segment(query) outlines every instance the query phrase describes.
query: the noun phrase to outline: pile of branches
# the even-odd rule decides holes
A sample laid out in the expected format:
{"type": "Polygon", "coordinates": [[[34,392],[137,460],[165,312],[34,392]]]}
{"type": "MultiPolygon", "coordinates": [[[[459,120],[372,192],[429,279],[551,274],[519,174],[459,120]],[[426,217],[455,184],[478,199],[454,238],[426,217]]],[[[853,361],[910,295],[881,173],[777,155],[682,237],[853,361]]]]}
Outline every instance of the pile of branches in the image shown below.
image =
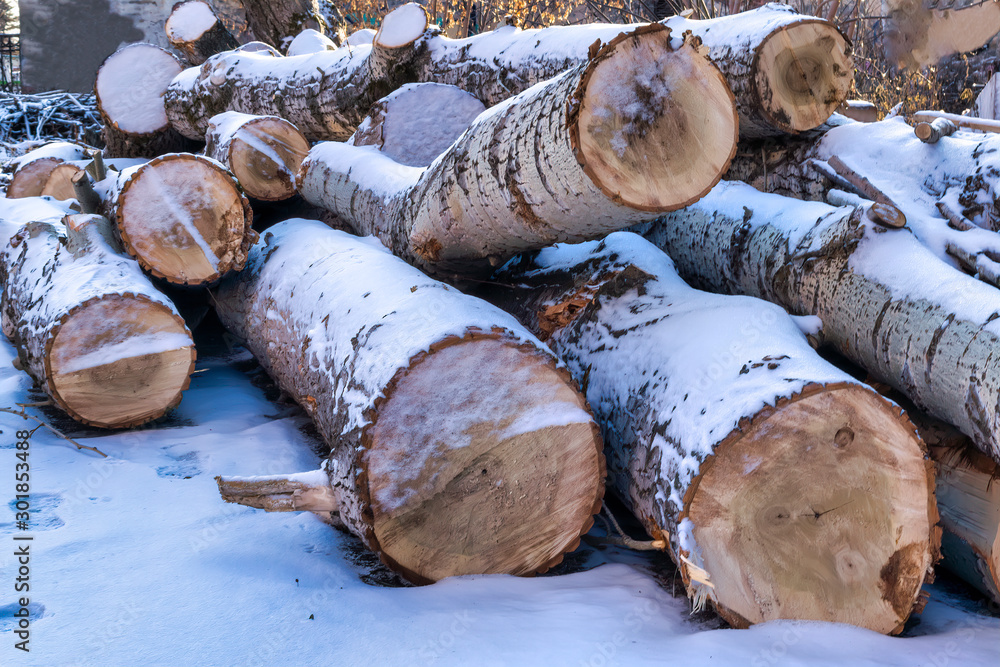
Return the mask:
{"type": "Polygon", "coordinates": [[[25,141],[33,141],[43,139],[59,139],[90,144],[100,144],[101,122],[94,95],[56,91],[36,95],[0,93],[0,144],[8,145],[25,141]]]}

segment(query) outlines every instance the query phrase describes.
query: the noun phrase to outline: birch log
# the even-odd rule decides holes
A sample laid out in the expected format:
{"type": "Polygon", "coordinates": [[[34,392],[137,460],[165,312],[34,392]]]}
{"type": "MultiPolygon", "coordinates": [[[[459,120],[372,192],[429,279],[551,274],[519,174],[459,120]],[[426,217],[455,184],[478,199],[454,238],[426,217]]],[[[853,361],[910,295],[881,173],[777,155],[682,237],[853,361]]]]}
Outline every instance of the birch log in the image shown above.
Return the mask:
{"type": "MultiPolygon", "coordinates": [[[[389,13],[371,47],[349,45],[336,50],[269,63],[231,54],[217,56],[198,70],[189,70],[173,81],[167,95],[167,112],[175,129],[192,138],[203,136],[208,117],[227,110],[264,115],[278,115],[294,123],[311,140],[344,140],[354,131],[374,102],[404,84],[418,81],[457,85],[491,107],[590,59],[594,45],[606,44],[639,25],[595,24],[523,30],[510,26],[458,41],[444,37],[428,25],[423,9],[412,2],[389,13]]],[[[751,136],[767,136],[808,129],[822,123],[845,98],[853,75],[849,44],[831,23],[795,13],[788,7],[771,4],[753,11],[703,22],[676,18],[666,19],[678,46],[688,31],[699,38],[737,96],[741,132],[751,136]]]]}
{"type": "Polygon", "coordinates": [[[261,201],[282,201],[295,195],[295,176],[310,147],[309,143],[296,127],[287,121],[273,116],[254,116],[232,112],[227,112],[211,118],[206,140],[206,155],[218,161],[230,170],[248,196],[261,201]]]}
{"type": "Polygon", "coordinates": [[[748,294],[776,302],[795,314],[817,315],[824,321],[824,338],[850,360],[867,370],[875,379],[899,390],[921,409],[959,428],[989,455],[1000,461],[1000,360],[994,351],[1000,343],[1000,291],[953,268],[928,250],[907,230],[889,231],[869,220],[865,209],[836,208],[816,202],[803,202],[761,193],[742,183],[725,183],[695,205],[667,215],[647,227],[644,235],[672,256],[682,276],[697,285],[715,291],[748,294]]]}
{"type": "Polygon", "coordinates": [[[742,144],[726,177],[742,180],[762,190],[809,199],[822,199],[830,188],[851,187],[839,180],[828,165],[835,156],[882,192],[907,214],[914,232],[930,241],[930,232],[946,223],[937,205],[942,204],[977,226],[996,231],[1000,228],[1000,135],[959,130],[930,144],[923,142],[911,126],[899,117],[872,123],[856,123],[837,116],[832,124],[816,134],[799,139],[791,138],[766,144],[742,144]]]}
{"type": "Polygon", "coordinates": [[[690,288],[680,279],[666,255],[636,235],[618,232],[599,242],[557,246],[514,260],[498,272],[491,297],[544,337],[584,388],[606,441],[610,486],[622,497],[654,538],[666,539],[696,606],[707,598],[731,624],[740,627],[775,619],[807,619],[851,623],[885,633],[900,632],[933,565],[938,545],[932,471],[914,429],[900,409],[819,357],[791,318],[779,307],[756,299],[708,294],[690,288]]]}
{"type": "MultiPolygon", "coordinates": [[[[183,71],[179,60],[167,51],[151,44],[131,44],[115,52],[104,61],[97,72],[94,88],[99,112],[104,123],[105,154],[109,157],[131,158],[136,157],[154,157],[168,152],[190,150],[195,146],[170,127],[164,108],[164,95],[171,80],[183,71]]],[[[203,137],[191,137],[202,142],[203,137]]]]}
{"type": "Polygon", "coordinates": [[[199,65],[213,55],[240,47],[240,43],[228,30],[216,16],[210,5],[202,0],[190,0],[176,4],[165,24],[165,31],[172,46],[180,51],[191,65],[199,65]]]}
{"type": "Polygon", "coordinates": [[[252,228],[252,211],[234,176],[220,164],[202,156],[187,154],[167,154],[142,165],[123,170],[104,182],[103,212],[115,223],[123,246],[148,273],[171,283],[192,286],[203,286],[214,282],[227,273],[240,270],[245,264],[249,247],[257,237],[252,228]]]}
{"type": "Polygon", "coordinates": [[[481,101],[456,86],[433,83],[406,84],[377,102],[347,143],[358,146],[371,145],[399,164],[420,167],[427,167],[443,152],[454,143],[486,108],[481,101]]]}
{"type": "Polygon", "coordinates": [[[66,216],[65,226],[31,222],[15,235],[0,255],[0,281],[5,287],[1,304],[4,334],[17,345],[19,364],[43,388],[57,406],[79,422],[105,428],[126,428],[151,421],[178,404],[194,369],[195,351],[189,331],[171,302],[154,288],[135,262],[121,251],[106,219],[92,215],[66,216]]]}
{"type": "Polygon", "coordinates": [[[937,468],[937,496],[942,528],[942,565],[1000,605],[1000,483],[1000,465],[977,450],[965,436],[948,425],[918,413],[911,413],[922,437],[928,446],[937,468]]]}
{"type": "Polygon", "coordinates": [[[589,528],[603,496],[604,462],[599,434],[583,398],[553,355],[513,318],[486,303],[433,280],[388,253],[374,239],[359,239],[314,221],[292,220],[271,227],[255,247],[245,271],[223,282],[216,292],[217,311],[226,328],[242,339],[280,386],[303,406],[332,450],[320,476],[309,476],[305,487],[297,476],[219,480],[225,499],[267,509],[322,511],[362,539],[388,565],[413,582],[424,583],[452,575],[478,573],[531,574],[559,562],[589,528]]]}
{"type": "Polygon", "coordinates": [[[329,210],[359,233],[377,235],[394,253],[432,272],[486,273],[501,260],[521,251],[567,240],[578,241],[593,238],[695,201],[717,182],[735,148],[737,119],[731,96],[717,70],[689,43],[673,50],[668,29],[653,24],[619,36],[594,55],[593,59],[479,116],[473,126],[426,170],[405,167],[370,149],[334,143],[315,146],[299,172],[298,187],[305,200],[329,210]]]}
{"type": "Polygon", "coordinates": [[[248,26],[256,39],[272,45],[282,50],[286,48],[290,40],[305,28],[320,28],[323,24],[318,5],[317,0],[243,0],[248,26]]]}
{"type": "Polygon", "coordinates": [[[183,135],[193,139],[204,138],[211,117],[227,111],[282,117],[291,122],[310,140],[347,140],[376,101],[401,85],[414,80],[412,61],[426,49],[427,16],[418,5],[407,4],[386,15],[378,34],[370,46],[346,47],[333,51],[293,57],[274,57],[270,54],[239,50],[216,55],[197,68],[188,68],[171,82],[164,98],[166,112],[172,126],[183,135]]]}

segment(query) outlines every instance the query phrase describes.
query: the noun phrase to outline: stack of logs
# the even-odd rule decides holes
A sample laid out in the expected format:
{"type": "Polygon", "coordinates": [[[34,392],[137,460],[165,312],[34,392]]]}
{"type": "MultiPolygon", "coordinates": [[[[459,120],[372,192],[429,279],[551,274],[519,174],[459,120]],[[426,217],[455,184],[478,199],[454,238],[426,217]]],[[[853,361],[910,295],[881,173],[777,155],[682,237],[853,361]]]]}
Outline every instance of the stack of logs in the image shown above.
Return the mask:
{"type": "MultiPolygon", "coordinates": [[[[441,36],[418,4],[403,5],[386,16],[378,33],[351,34],[340,48],[311,29],[284,54],[261,41],[239,45],[201,0],[176,5],[166,30],[190,66],[154,45],[130,45],[107,58],[95,83],[107,140],[105,153],[67,142],[46,146],[19,157],[1,214],[8,243],[0,262],[4,331],[18,347],[20,364],[70,416],[99,427],[118,428],[152,421],[178,402],[195,358],[190,333],[163,288],[208,289],[220,319],[314,420],[330,451],[320,470],[268,477],[218,478],[223,499],[273,511],[310,511],[356,534],[391,567],[416,584],[467,573],[532,574],[556,565],[590,528],[608,484],[676,563],[695,605],[710,603],[735,627],[781,618],[848,622],[888,634],[901,631],[940,555],[939,502],[949,564],[996,597],[998,496],[989,482],[1000,456],[1000,363],[992,353],[1000,292],[988,283],[992,221],[1000,221],[989,175],[940,198],[968,241],[948,240],[949,256],[935,256],[934,211],[908,210],[825,147],[823,136],[858,125],[830,115],[845,99],[852,77],[851,45],[831,23],[775,5],[707,22],[676,17],[645,26],[595,25],[524,30],[509,25],[459,42],[441,36]],[[899,271],[878,263],[890,244],[907,259],[899,271]],[[251,227],[255,211],[284,220],[258,233],[251,227]],[[727,173],[778,195],[720,181],[727,173]],[[959,254],[974,269],[967,275],[946,262],[959,254]],[[917,425],[877,388],[910,407],[917,425]],[[828,198],[840,207],[788,197],[828,198]]],[[[912,160],[900,159],[896,179],[922,179],[912,160]]]]}

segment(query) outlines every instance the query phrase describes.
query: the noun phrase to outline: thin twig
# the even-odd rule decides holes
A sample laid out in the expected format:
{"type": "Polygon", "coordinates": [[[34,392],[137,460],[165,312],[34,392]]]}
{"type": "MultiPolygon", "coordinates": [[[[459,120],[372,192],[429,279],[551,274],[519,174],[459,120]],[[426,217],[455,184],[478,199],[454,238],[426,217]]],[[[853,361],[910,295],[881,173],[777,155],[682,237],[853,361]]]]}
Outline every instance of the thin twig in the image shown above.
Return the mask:
{"type": "Polygon", "coordinates": [[[19,416],[25,419],[29,419],[38,423],[40,427],[44,427],[57,436],[67,441],[75,446],[79,449],[88,450],[97,453],[103,457],[107,458],[106,454],[94,447],[82,445],[62,433],[39,418],[26,413],[23,408],[19,411],[12,408],[2,407],[0,412],[12,414],[19,416]]]}

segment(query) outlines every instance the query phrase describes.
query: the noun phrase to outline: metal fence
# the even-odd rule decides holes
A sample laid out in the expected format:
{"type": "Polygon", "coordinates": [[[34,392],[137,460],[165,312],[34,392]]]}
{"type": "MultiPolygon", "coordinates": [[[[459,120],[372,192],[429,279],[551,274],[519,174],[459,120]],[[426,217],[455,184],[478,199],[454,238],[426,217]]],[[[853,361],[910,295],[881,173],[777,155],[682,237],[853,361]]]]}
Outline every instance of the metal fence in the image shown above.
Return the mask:
{"type": "Polygon", "coordinates": [[[11,92],[20,92],[21,88],[20,45],[20,34],[0,34],[0,91],[11,92]]]}

